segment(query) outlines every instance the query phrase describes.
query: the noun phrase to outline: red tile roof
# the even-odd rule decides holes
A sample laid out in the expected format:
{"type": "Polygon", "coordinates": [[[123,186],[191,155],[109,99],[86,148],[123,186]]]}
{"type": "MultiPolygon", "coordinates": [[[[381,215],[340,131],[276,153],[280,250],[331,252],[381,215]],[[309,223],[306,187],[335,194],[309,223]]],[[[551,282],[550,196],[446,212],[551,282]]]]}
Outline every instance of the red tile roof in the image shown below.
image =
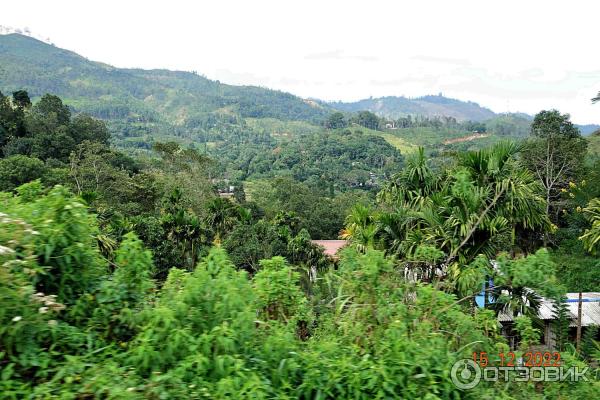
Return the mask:
{"type": "Polygon", "coordinates": [[[344,240],[313,240],[311,242],[324,248],[324,254],[331,257],[334,257],[338,251],[342,248],[347,245],[348,241],[344,240]]]}

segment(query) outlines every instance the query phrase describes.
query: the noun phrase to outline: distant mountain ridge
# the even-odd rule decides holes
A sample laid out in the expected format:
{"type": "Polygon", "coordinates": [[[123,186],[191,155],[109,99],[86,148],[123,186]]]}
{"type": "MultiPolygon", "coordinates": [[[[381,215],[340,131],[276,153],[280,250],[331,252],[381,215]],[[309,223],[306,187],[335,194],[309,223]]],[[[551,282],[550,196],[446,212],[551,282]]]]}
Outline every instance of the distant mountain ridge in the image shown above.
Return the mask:
{"type": "MultiPolygon", "coordinates": [[[[381,117],[396,119],[410,115],[414,116],[437,117],[453,117],[459,121],[490,121],[506,116],[529,122],[533,121],[533,116],[525,113],[497,113],[474,102],[455,99],[440,95],[430,95],[414,98],[409,98],[402,96],[388,96],[377,98],[364,99],[354,102],[334,102],[324,103],[331,107],[344,112],[370,111],[381,117]]],[[[595,124],[577,125],[583,135],[588,135],[600,129],[600,125],[595,124]]]]}
{"type": "Polygon", "coordinates": [[[402,96],[389,96],[377,98],[372,98],[360,100],[356,102],[339,102],[327,103],[332,107],[341,111],[352,112],[364,110],[370,111],[380,116],[395,119],[409,115],[420,115],[429,117],[442,116],[453,117],[460,121],[472,120],[473,121],[483,121],[494,117],[498,115],[491,110],[473,102],[468,102],[445,97],[441,95],[429,95],[416,98],[409,98],[402,96]]]}
{"type": "MultiPolygon", "coordinates": [[[[81,111],[117,123],[141,126],[150,133],[158,129],[165,130],[207,129],[219,122],[236,123],[237,118],[272,118],[284,121],[289,120],[305,121],[318,125],[333,111],[355,112],[367,110],[383,117],[396,119],[407,115],[436,116],[454,117],[458,120],[486,121],[503,116],[476,103],[434,95],[412,98],[393,96],[365,99],[354,102],[327,102],[301,98],[292,94],[255,86],[235,86],[208,79],[195,73],[160,69],[149,70],[118,68],[99,62],[91,61],[75,53],[22,34],[13,33],[0,36],[0,91],[7,93],[25,88],[33,98],[48,93],[56,94],[77,111],[81,111]]],[[[599,129],[599,125],[579,126],[583,134],[589,134],[599,129]]],[[[532,118],[523,113],[523,118],[532,118]]]]}

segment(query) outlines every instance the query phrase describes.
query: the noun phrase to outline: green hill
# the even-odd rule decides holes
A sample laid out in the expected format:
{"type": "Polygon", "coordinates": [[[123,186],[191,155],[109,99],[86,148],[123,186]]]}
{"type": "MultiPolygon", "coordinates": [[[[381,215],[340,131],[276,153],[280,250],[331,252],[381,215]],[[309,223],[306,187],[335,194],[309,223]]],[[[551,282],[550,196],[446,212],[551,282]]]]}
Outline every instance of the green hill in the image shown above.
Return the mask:
{"type": "Polygon", "coordinates": [[[492,118],[496,116],[494,112],[473,102],[467,102],[438,95],[439,96],[427,96],[411,99],[411,98],[392,96],[377,98],[371,98],[349,103],[339,102],[329,103],[329,105],[341,111],[350,112],[365,110],[370,111],[380,116],[395,119],[409,115],[418,115],[430,117],[441,116],[453,117],[460,121],[472,120],[473,121],[481,121],[492,118]]]}
{"type": "MultiPolygon", "coordinates": [[[[320,133],[322,121],[335,110],[350,112],[368,110],[387,118],[397,118],[408,115],[431,117],[453,117],[459,121],[483,121],[487,130],[487,137],[472,137],[472,132],[462,127],[426,127],[379,131],[371,134],[382,137],[390,144],[403,152],[411,152],[420,144],[432,149],[476,147],[504,137],[520,138],[528,135],[532,117],[525,114],[497,114],[475,103],[452,99],[439,95],[416,98],[394,97],[371,98],[352,103],[327,103],[303,99],[291,94],[254,86],[234,86],[211,80],[192,72],[162,70],[124,69],[89,60],[75,53],[20,34],[0,35],[0,91],[7,93],[24,88],[35,98],[47,93],[57,94],[76,112],[84,112],[106,120],[113,135],[112,142],[122,148],[137,149],[148,149],[153,141],[173,140],[188,146],[202,147],[208,150],[240,145],[247,146],[251,143],[265,145],[271,150],[283,142],[293,140],[301,141],[320,133]]],[[[595,125],[581,127],[584,135],[599,127],[595,125]]]]}
{"type": "Polygon", "coordinates": [[[91,61],[73,52],[62,49],[24,35],[0,35],[0,90],[8,92],[25,88],[34,97],[49,93],[58,95],[77,111],[83,111],[104,119],[152,123],[165,123],[177,126],[197,126],[226,115],[238,115],[242,117],[265,118],[319,122],[329,113],[327,107],[283,92],[252,86],[233,86],[214,81],[190,72],[158,70],[122,69],[98,62],[91,61]]]}

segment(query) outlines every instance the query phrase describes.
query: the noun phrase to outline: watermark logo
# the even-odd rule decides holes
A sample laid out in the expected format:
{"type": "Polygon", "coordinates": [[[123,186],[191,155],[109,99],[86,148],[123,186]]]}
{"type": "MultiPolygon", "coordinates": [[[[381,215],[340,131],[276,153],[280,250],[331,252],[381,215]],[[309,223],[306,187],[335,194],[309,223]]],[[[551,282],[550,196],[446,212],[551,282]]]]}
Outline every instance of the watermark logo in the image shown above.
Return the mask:
{"type": "Polygon", "coordinates": [[[457,388],[465,390],[471,389],[478,385],[481,380],[482,374],[481,367],[472,360],[468,359],[458,361],[454,364],[451,370],[451,377],[452,381],[457,388]]]}
{"type": "Polygon", "coordinates": [[[576,366],[571,367],[557,366],[487,366],[483,367],[471,359],[463,359],[454,363],[451,372],[451,380],[458,389],[469,390],[477,386],[481,381],[488,382],[496,382],[500,381],[509,382],[550,382],[567,381],[569,382],[590,381],[586,375],[590,367],[581,368],[576,366]]]}

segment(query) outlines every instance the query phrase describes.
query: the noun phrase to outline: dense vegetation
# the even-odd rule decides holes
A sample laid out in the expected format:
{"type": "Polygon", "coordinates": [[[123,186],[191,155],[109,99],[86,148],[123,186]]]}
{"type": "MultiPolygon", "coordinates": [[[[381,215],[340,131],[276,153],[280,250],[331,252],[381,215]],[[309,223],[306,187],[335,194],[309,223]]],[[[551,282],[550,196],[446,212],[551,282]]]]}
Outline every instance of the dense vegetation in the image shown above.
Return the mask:
{"type": "Polygon", "coordinates": [[[555,110],[542,111],[533,118],[519,114],[496,115],[476,104],[441,97],[369,99],[352,104],[325,104],[262,88],[228,86],[185,71],[117,69],[20,35],[0,36],[0,185],[0,392],[3,398],[152,398],[283,398],[326,399],[421,398],[590,399],[598,397],[598,332],[590,327],[580,345],[567,335],[569,323],[562,301],[566,292],[600,290],[600,135],[584,137],[568,116],[555,110]],[[537,313],[542,296],[556,301],[557,344],[564,366],[590,366],[589,382],[514,382],[482,383],[472,390],[458,389],[449,376],[453,363],[486,351],[492,364],[510,347],[498,324],[498,314],[514,316],[517,358],[535,347],[544,331],[537,313]],[[311,239],[347,239],[339,259],[327,257],[311,239]],[[484,289],[484,307],[474,302],[484,289]]]}
{"type": "MultiPolygon", "coordinates": [[[[58,96],[47,95],[32,103],[26,91],[18,91],[9,96],[0,95],[0,211],[0,390],[5,398],[364,398],[593,398],[600,388],[590,373],[591,382],[499,383],[483,383],[468,392],[455,387],[448,373],[454,363],[478,350],[493,356],[509,349],[495,318],[500,311],[519,317],[515,329],[522,340],[517,354],[527,351],[540,333],[536,313],[537,296],[560,299],[566,290],[597,290],[600,284],[598,259],[591,254],[600,247],[600,177],[597,156],[576,157],[588,145],[566,116],[552,110],[537,115],[530,138],[523,143],[499,142],[492,147],[439,157],[418,147],[405,159],[382,138],[383,128],[369,125],[374,119],[368,114],[330,119],[339,123],[324,131],[297,123],[294,136],[272,142],[270,135],[246,136],[243,152],[254,152],[251,158],[236,152],[234,133],[221,131],[223,146],[213,153],[171,142],[155,142],[147,153],[133,158],[110,146],[105,123],[83,114],[74,115],[58,96]],[[337,263],[325,256],[310,238],[336,238],[339,232],[351,242],[337,263]],[[495,283],[486,308],[475,307],[473,299],[490,277],[495,283]]],[[[560,340],[563,365],[592,365],[599,354],[591,336],[578,354],[566,337],[560,340]]],[[[247,124],[254,132],[278,122],[250,120],[247,124]]],[[[447,119],[445,129],[482,129],[447,119]]],[[[419,125],[401,129],[429,129],[437,121],[420,119],[419,125]]]]}

